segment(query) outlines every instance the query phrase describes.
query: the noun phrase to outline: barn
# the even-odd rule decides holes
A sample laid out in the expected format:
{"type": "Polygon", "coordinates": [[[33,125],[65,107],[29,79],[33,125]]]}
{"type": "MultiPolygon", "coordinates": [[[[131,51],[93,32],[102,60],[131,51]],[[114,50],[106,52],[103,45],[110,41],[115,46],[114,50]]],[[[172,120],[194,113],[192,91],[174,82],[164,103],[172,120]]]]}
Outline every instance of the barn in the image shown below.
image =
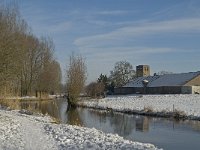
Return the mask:
{"type": "Polygon", "coordinates": [[[171,74],[148,76],[142,76],[138,77],[132,81],[131,81],[124,86],[123,87],[115,88],[115,94],[133,94],[137,93],[148,94],[199,94],[200,92],[200,71],[196,72],[180,73],[175,74],[171,74]],[[145,80],[146,84],[144,84],[144,82],[145,80]]]}

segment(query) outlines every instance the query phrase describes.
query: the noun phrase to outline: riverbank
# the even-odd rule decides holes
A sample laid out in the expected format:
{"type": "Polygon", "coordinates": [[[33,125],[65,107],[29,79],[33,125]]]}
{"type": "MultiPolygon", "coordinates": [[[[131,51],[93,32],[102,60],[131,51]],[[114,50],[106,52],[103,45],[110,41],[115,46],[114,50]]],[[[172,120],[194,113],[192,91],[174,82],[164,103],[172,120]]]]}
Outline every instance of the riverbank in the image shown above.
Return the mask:
{"type": "Polygon", "coordinates": [[[103,99],[95,99],[80,101],[77,106],[92,108],[96,109],[100,109],[125,113],[143,115],[162,117],[173,117],[177,119],[183,119],[200,120],[200,95],[189,94],[185,95],[172,94],[170,95],[123,95],[109,96],[103,99]]]}
{"type": "Polygon", "coordinates": [[[34,115],[26,115],[30,113],[23,111],[13,110],[11,111],[4,108],[0,107],[0,149],[4,150],[11,149],[23,150],[26,149],[34,150],[38,149],[42,150],[46,150],[50,149],[54,150],[61,149],[59,150],[66,149],[126,149],[132,149],[151,150],[155,150],[157,149],[154,145],[150,144],[145,144],[137,142],[126,140],[121,137],[117,135],[110,134],[106,134],[93,128],[92,129],[64,124],[53,124],[52,120],[49,116],[45,116],[40,114],[34,115]]]}

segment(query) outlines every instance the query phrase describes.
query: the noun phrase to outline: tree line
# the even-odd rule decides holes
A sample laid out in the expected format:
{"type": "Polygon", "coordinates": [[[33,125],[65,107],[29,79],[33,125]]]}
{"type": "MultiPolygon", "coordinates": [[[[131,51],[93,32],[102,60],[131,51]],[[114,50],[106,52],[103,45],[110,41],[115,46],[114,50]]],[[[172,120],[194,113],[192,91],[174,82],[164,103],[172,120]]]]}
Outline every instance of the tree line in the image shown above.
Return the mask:
{"type": "Polygon", "coordinates": [[[95,98],[99,97],[103,97],[107,94],[114,94],[114,88],[123,86],[131,80],[134,80],[132,79],[136,78],[136,72],[133,68],[133,67],[129,62],[125,61],[119,61],[115,63],[113,70],[110,71],[110,75],[109,76],[101,74],[100,74],[99,78],[95,81],[90,83],[86,86],[85,91],[87,95],[92,97],[95,98]]]}
{"type": "Polygon", "coordinates": [[[19,96],[23,96],[35,94],[40,97],[42,92],[51,93],[56,92],[60,90],[61,76],[61,70],[59,64],[54,57],[54,43],[50,38],[46,37],[39,38],[34,35],[31,30],[26,21],[21,18],[18,8],[15,4],[6,5],[4,4],[0,4],[0,95],[7,96],[5,95],[19,96]]]}

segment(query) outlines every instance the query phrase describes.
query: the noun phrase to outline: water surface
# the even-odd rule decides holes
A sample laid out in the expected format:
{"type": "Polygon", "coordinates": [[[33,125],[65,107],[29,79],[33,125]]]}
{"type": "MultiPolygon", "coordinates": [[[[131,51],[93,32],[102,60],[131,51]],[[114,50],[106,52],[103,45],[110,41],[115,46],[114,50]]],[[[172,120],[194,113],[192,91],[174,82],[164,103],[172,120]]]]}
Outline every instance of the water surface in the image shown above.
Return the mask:
{"type": "Polygon", "coordinates": [[[168,149],[173,150],[188,150],[190,149],[195,150],[199,150],[200,144],[200,121],[193,121],[189,120],[183,121],[179,121],[171,119],[159,118],[143,116],[133,115],[103,111],[96,110],[84,108],[79,108],[75,110],[71,110],[67,113],[67,104],[66,100],[53,100],[49,101],[44,101],[40,102],[36,101],[30,102],[21,102],[21,108],[42,112],[44,114],[48,114],[58,119],[63,123],[67,123],[73,125],[85,126],[86,127],[93,128],[93,127],[104,132],[117,134],[124,137],[126,139],[142,142],[154,144],[160,148],[168,149]]]}

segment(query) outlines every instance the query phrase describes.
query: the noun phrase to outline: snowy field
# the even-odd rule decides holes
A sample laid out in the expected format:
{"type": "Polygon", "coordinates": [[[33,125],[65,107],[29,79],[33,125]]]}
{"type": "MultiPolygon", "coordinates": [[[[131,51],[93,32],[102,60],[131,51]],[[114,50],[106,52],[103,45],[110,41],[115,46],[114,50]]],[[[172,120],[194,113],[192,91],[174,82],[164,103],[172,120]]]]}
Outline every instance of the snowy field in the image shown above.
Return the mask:
{"type": "Polygon", "coordinates": [[[110,134],[106,134],[93,128],[92,129],[81,127],[74,126],[63,124],[55,124],[51,123],[51,119],[47,116],[35,115],[27,115],[25,111],[11,111],[5,110],[0,107],[0,149],[3,150],[64,150],[77,150],[81,149],[90,150],[106,150],[108,149],[113,150],[117,149],[121,150],[125,149],[132,150],[155,150],[157,149],[154,145],[150,144],[146,144],[125,140],[121,137],[117,135],[110,134]]]}
{"type": "Polygon", "coordinates": [[[180,112],[186,116],[191,119],[200,119],[200,95],[189,94],[187,95],[180,95],[175,95],[133,95],[109,96],[103,99],[97,100],[85,101],[81,102],[81,106],[82,105],[89,107],[104,109],[108,109],[111,108],[116,111],[120,111],[122,112],[126,111],[131,112],[146,112],[144,111],[151,113],[151,112],[161,114],[166,114],[174,111],[179,112],[180,112]]]}

